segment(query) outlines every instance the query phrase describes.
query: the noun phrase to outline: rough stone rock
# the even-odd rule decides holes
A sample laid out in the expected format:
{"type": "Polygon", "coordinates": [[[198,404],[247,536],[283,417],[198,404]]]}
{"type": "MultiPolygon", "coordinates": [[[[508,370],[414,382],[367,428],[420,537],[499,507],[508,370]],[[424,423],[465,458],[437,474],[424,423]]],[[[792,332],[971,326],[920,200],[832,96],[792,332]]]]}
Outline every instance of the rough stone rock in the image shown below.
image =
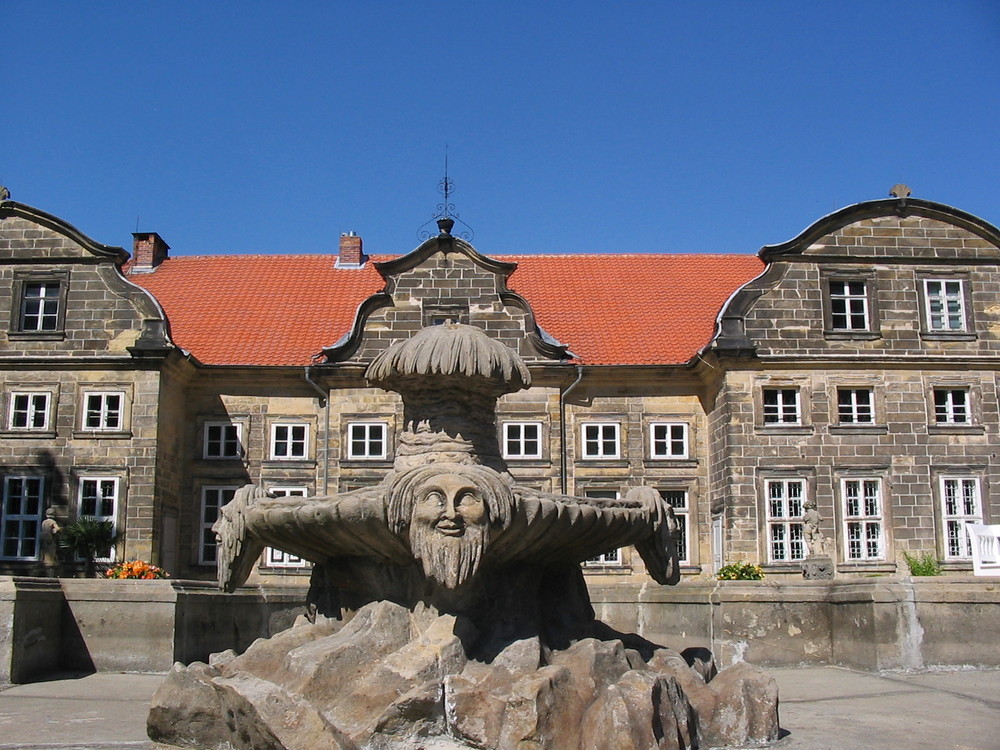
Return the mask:
{"type": "Polygon", "coordinates": [[[744,662],[740,662],[719,672],[707,687],[717,695],[716,709],[708,721],[702,719],[700,736],[705,744],[712,746],[756,744],[775,741],[779,737],[778,706],[778,688],[774,678],[761,668],[744,662]]]}
{"type": "Polygon", "coordinates": [[[203,663],[196,662],[186,667],[181,664],[175,664],[152,698],[147,719],[147,734],[154,741],[170,744],[190,746],[196,744],[206,747],[223,747],[229,742],[230,730],[219,720],[223,713],[221,701],[210,680],[219,675],[218,669],[203,663]]]}

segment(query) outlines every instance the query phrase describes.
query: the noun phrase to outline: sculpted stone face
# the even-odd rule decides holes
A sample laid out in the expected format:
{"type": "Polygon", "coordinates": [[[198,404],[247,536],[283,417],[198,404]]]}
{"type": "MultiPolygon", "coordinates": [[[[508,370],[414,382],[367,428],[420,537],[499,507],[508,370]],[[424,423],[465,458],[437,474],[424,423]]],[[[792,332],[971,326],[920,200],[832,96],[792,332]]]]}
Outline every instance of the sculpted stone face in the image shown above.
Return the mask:
{"type": "Polygon", "coordinates": [[[463,537],[468,526],[481,526],[487,522],[488,516],[485,503],[479,491],[469,477],[453,474],[444,474],[432,478],[417,490],[412,519],[413,524],[428,527],[439,534],[449,537],[463,537]]]}

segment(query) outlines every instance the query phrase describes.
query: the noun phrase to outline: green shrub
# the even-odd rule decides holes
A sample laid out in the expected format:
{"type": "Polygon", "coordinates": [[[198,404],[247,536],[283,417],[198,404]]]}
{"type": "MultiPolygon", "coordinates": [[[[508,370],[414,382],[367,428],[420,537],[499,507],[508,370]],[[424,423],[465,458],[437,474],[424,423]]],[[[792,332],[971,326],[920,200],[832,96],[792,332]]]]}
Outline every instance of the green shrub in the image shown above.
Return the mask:
{"type": "Polygon", "coordinates": [[[722,580],[760,580],[764,578],[764,573],[762,568],[758,565],[747,562],[737,562],[726,565],[719,570],[717,574],[717,579],[722,580]]]}
{"type": "Polygon", "coordinates": [[[112,548],[116,545],[118,538],[112,522],[84,516],[64,526],[59,536],[59,545],[73,555],[84,560],[85,573],[89,577],[97,577],[97,558],[110,556],[112,548]]]}
{"type": "Polygon", "coordinates": [[[934,555],[926,552],[918,556],[903,552],[903,556],[909,569],[910,575],[915,576],[934,576],[941,575],[942,572],[940,564],[934,555]]]}

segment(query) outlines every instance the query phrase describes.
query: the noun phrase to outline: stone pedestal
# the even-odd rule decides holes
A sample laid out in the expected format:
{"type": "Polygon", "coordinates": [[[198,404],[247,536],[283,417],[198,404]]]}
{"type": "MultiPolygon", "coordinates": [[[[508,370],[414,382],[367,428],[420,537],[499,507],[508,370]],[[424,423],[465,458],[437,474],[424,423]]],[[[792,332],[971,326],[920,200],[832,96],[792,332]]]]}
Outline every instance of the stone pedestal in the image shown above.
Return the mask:
{"type": "Polygon", "coordinates": [[[803,561],[802,569],[803,577],[807,580],[833,579],[835,574],[835,565],[832,558],[828,556],[810,556],[803,561]]]}

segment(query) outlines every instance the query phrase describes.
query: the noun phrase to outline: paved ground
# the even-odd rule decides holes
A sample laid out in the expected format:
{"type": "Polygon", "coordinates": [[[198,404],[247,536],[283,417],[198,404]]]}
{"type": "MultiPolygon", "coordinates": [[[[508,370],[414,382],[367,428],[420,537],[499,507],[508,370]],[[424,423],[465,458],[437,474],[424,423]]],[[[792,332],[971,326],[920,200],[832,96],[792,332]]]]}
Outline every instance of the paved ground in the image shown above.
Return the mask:
{"type": "MultiPolygon", "coordinates": [[[[771,747],[778,750],[1000,750],[1000,670],[983,670],[872,674],[831,667],[771,669],[779,683],[781,725],[788,734],[771,747]]],[[[159,675],[144,675],[103,673],[9,687],[0,691],[0,750],[153,750],[156,746],[145,737],[145,719],[149,698],[163,678],[159,675]]]]}

